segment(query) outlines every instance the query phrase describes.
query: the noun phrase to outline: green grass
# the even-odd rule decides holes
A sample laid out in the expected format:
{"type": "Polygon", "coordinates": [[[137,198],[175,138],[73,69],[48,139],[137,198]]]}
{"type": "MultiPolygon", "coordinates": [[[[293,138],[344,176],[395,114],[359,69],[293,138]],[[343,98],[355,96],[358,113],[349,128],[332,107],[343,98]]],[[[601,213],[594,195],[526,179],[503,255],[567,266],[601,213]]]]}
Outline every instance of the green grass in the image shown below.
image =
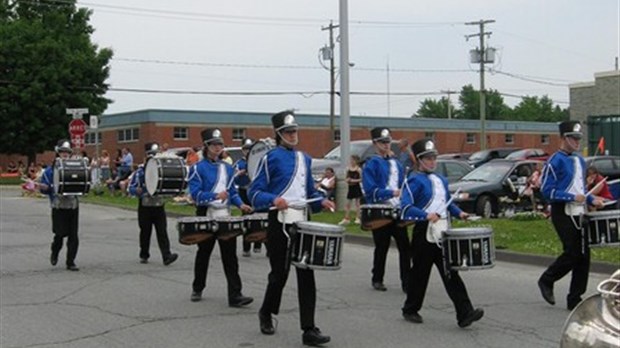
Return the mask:
{"type": "Polygon", "coordinates": [[[21,185],[23,182],[19,176],[15,177],[0,177],[0,185],[21,185]]]}
{"type": "MultiPolygon", "coordinates": [[[[494,239],[497,250],[507,250],[521,253],[541,255],[556,256],[560,254],[562,249],[561,244],[550,221],[546,219],[529,220],[485,219],[474,223],[457,221],[454,223],[454,227],[491,226],[494,232],[494,239]]],[[[106,192],[102,195],[98,196],[91,194],[82,198],[86,202],[120,207],[128,209],[136,209],[138,204],[136,198],[129,198],[118,195],[112,196],[106,192]]],[[[620,265],[620,251],[618,247],[608,247],[606,248],[591,248],[592,261],[603,262],[620,265]]],[[[342,220],[344,213],[340,212],[331,213],[327,212],[321,212],[312,216],[313,221],[335,224],[342,220]]],[[[195,215],[195,207],[188,205],[178,205],[171,201],[166,204],[166,212],[190,216],[195,215]]],[[[346,233],[362,236],[371,236],[370,231],[362,231],[358,225],[351,224],[346,227],[346,233]]],[[[239,211],[234,209],[233,214],[238,215],[239,211]]]]}

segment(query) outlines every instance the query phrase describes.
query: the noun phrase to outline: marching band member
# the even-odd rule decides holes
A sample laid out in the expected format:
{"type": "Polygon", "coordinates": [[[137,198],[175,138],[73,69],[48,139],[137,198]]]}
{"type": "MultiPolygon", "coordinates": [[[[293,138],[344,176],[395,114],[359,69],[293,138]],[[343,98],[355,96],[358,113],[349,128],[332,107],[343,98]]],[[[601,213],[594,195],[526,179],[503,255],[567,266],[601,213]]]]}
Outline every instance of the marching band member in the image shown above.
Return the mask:
{"type": "MultiPolygon", "coordinates": [[[[307,199],[319,198],[310,205],[315,209],[323,208],[334,209],[334,204],[316,191],[311,173],[311,158],[305,153],[295,150],[298,140],[298,126],[292,112],[285,111],[276,114],[271,118],[275,133],[277,147],[269,151],[261,160],[258,167],[257,174],[250,186],[249,195],[253,207],[259,211],[272,206],[276,208],[269,212],[267,247],[271,269],[263,303],[259,313],[260,331],[267,336],[275,333],[271,314],[278,314],[281,302],[283,289],[289,274],[292,250],[290,236],[292,224],[297,221],[307,220],[307,199]]],[[[322,334],[315,324],[316,288],[313,270],[296,268],[298,295],[300,315],[300,324],[303,331],[302,342],[307,345],[320,345],[330,341],[330,337],[322,334]]]]}
{"type": "MultiPolygon", "coordinates": [[[[250,202],[247,193],[247,191],[251,181],[247,172],[247,157],[254,142],[251,138],[245,138],[242,142],[242,147],[241,147],[243,155],[234,165],[235,171],[235,177],[234,182],[238,189],[239,196],[245,204],[250,205],[250,202]]],[[[247,257],[251,256],[250,249],[251,251],[251,242],[243,241],[243,256],[247,257]]],[[[261,242],[254,242],[254,252],[259,253],[261,249],[261,242]]]]}
{"type": "Polygon", "coordinates": [[[139,258],[141,263],[146,264],[150,256],[149,250],[152,231],[152,226],[154,225],[159,248],[162,255],[163,264],[167,266],[174,262],[179,256],[175,253],[171,253],[170,248],[170,243],[167,231],[167,222],[164,204],[164,199],[160,196],[152,196],[146,191],[145,174],[145,166],[147,161],[161,151],[157,143],[147,143],[145,146],[145,163],[138,168],[132,177],[129,187],[129,193],[139,198],[138,211],[138,216],[140,248],[139,258]]]}
{"type": "Polygon", "coordinates": [[[538,283],[543,299],[554,306],[555,302],[553,291],[553,283],[564,277],[568,272],[572,272],[569,292],[567,296],[567,307],[570,311],[582,300],[581,295],[586,292],[590,262],[590,248],[581,230],[581,218],[585,211],[585,204],[603,207],[603,201],[585,192],[586,169],[584,160],[578,153],[582,136],[581,125],[578,121],[565,121],[559,124],[559,130],[562,141],[560,149],[549,158],[544,169],[541,190],[545,199],[551,203],[551,220],[563,247],[563,252],[547,269],[539,278],[538,283]]]}
{"type": "MultiPolygon", "coordinates": [[[[78,251],[79,241],[78,235],[79,215],[79,204],[78,197],[74,195],[63,196],[55,194],[55,190],[53,177],[54,165],[47,167],[42,176],[39,188],[41,193],[48,195],[50,200],[51,206],[53,241],[51,245],[51,253],[50,262],[54,267],[58,261],[58,256],[63,244],[63,238],[67,236],[67,245],[66,268],[71,271],[80,271],[74,262],[78,251]]],[[[71,158],[72,150],[69,140],[63,140],[58,141],[55,151],[58,157],[65,160],[71,158]]]]}
{"type": "MultiPolygon", "coordinates": [[[[201,134],[204,144],[203,159],[190,168],[189,179],[189,190],[192,198],[196,205],[196,216],[203,216],[214,217],[230,216],[230,203],[238,207],[244,212],[251,212],[251,207],[243,203],[232,183],[233,177],[233,170],[232,166],[221,161],[219,157],[224,148],[224,143],[220,129],[205,129],[201,134]]],[[[236,254],[236,237],[226,240],[211,238],[198,244],[194,268],[194,278],[192,288],[191,301],[196,302],[201,300],[203,290],[206,286],[206,279],[211,254],[217,239],[220,249],[221,257],[228,285],[228,301],[230,307],[242,307],[251,303],[254,299],[242,295],[242,284],[238,271],[238,260],[236,254]]]]}
{"type": "Polygon", "coordinates": [[[443,260],[441,247],[437,245],[441,231],[433,228],[443,219],[443,226],[447,227],[448,213],[463,219],[467,218],[468,214],[462,211],[454,204],[446,205],[450,199],[447,180],[441,175],[434,173],[436,167],[437,151],[433,139],[421,139],[413,144],[411,148],[417,161],[419,171],[413,172],[408,178],[404,190],[401,205],[401,220],[416,221],[413,231],[412,245],[413,265],[410,272],[407,290],[407,297],[402,310],[403,317],[408,321],[421,324],[423,320],[418,312],[422,307],[429,280],[431,269],[434,263],[438,270],[445,288],[455,307],[458,326],[463,328],[482,318],[484,312],[481,308],[474,309],[468,295],[464,284],[457,271],[451,270],[447,274],[443,260]]]}
{"type": "MultiPolygon", "coordinates": [[[[398,209],[400,203],[401,188],[404,178],[404,171],[398,160],[393,157],[390,147],[392,138],[389,129],[384,127],[378,127],[371,130],[371,138],[377,154],[370,157],[363,166],[362,179],[362,185],[365,197],[365,204],[388,204],[398,209]]],[[[375,246],[372,273],[372,288],[381,291],[388,290],[383,283],[384,279],[386,259],[390,244],[390,237],[394,237],[399,253],[400,277],[402,290],[406,292],[408,274],[411,264],[407,228],[398,226],[397,221],[393,221],[388,225],[372,230],[373,239],[375,246]]]]}

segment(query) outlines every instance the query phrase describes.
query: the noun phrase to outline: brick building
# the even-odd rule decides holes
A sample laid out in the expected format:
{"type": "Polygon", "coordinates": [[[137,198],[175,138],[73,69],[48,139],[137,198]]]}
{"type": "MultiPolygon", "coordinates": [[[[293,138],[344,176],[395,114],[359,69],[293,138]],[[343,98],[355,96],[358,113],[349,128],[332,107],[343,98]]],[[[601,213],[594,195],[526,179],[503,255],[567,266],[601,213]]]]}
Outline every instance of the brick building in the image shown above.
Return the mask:
{"type": "MultiPolygon", "coordinates": [[[[103,115],[99,123],[100,140],[100,150],[106,149],[113,158],[116,150],[126,146],[134,154],[134,163],[142,163],[144,143],[156,141],[162,144],[167,143],[171,148],[201,145],[200,131],[208,127],[217,127],[221,128],[227,146],[238,146],[244,137],[259,139],[273,136],[269,113],[167,110],[140,110],[140,111],[103,115]]],[[[464,152],[474,152],[480,149],[479,138],[480,122],[476,120],[369,117],[352,116],[350,121],[351,127],[351,140],[368,139],[370,129],[379,126],[390,127],[396,139],[405,138],[414,141],[425,136],[433,136],[441,153],[464,152]]],[[[508,121],[486,121],[487,147],[526,147],[541,148],[550,153],[558,149],[559,141],[556,123],[508,121]]],[[[330,140],[329,115],[319,115],[297,114],[298,122],[301,126],[299,147],[314,157],[321,157],[339,142],[337,133],[335,143],[330,140]]],[[[96,134],[89,130],[86,141],[86,151],[91,158],[96,152],[96,134]]],[[[5,167],[9,160],[17,161],[21,156],[2,154],[0,158],[0,165],[5,167]]],[[[37,161],[51,163],[54,154],[50,151],[38,156],[37,161]]],[[[336,116],[335,124],[339,125],[339,120],[336,116]]]]}

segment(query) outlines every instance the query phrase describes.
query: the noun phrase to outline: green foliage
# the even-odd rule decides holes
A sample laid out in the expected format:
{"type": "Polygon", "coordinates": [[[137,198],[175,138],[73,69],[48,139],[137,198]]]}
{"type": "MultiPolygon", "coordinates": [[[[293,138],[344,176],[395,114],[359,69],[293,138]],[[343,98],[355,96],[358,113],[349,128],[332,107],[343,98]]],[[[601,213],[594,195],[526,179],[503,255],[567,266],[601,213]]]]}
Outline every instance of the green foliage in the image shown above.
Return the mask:
{"type": "Polygon", "coordinates": [[[91,114],[101,114],[107,107],[109,100],[103,97],[108,87],[105,81],[109,75],[109,61],[113,55],[111,49],[99,49],[90,39],[93,29],[88,23],[91,12],[85,9],[76,9],[74,1],[53,2],[44,0],[35,2],[25,1],[14,1],[11,7],[6,0],[0,3],[0,83],[0,119],[4,132],[0,133],[0,153],[15,153],[29,156],[32,161],[35,154],[52,149],[58,139],[68,137],[68,123],[72,118],[64,112],[66,108],[87,107],[91,114]]]}
{"type": "MultiPolygon", "coordinates": [[[[449,102],[447,98],[443,97],[439,101],[428,98],[422,101],[420,107],[416,113],[415,117],[431,118],[448,118],[448,108],[449,102]]],[[[449,106],[454,110],[454,105],[449,106]]]]}

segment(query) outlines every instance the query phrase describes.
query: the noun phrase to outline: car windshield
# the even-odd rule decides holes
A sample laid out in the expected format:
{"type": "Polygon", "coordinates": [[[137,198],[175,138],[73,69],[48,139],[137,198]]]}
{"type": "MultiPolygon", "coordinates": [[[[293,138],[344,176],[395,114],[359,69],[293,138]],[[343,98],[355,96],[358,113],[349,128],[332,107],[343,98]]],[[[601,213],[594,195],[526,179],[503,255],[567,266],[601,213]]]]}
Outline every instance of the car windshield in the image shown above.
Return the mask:
{"type": "Polygon", "coordinates": [[[508,159],[518,159],[525,158],[530,155],[531,150],[530,150],[524,149],[526,150],[519,150],[511,153],[504,158],[508,159]]]}
{"type": "Polygon", "coordinates": [[[485,151],[479,151],[472,154],[468,159],[468,160],[472,161],[485,159],[484,158],[488,155],[488,151],[484,150],[485,151]]]}
{"type": "Polygon", "coordinates": [[[463,177],[460,181],[472,181],[495,182],[500,181],[508,172],[512,167],[513,164],[509,162],[491,162],[472,171],[463,177]]]}
{"type": "MultiPolygon", "coordinates": [[[[362,158],[364,153],[368,148],[369,144],[367,143],[351,143],[350,148],[350,155],[356,155],[362,158]]],[[[324,159],[335,160],[340,160],[340,145],[332,150],[324,156],[324,159]]]]}

